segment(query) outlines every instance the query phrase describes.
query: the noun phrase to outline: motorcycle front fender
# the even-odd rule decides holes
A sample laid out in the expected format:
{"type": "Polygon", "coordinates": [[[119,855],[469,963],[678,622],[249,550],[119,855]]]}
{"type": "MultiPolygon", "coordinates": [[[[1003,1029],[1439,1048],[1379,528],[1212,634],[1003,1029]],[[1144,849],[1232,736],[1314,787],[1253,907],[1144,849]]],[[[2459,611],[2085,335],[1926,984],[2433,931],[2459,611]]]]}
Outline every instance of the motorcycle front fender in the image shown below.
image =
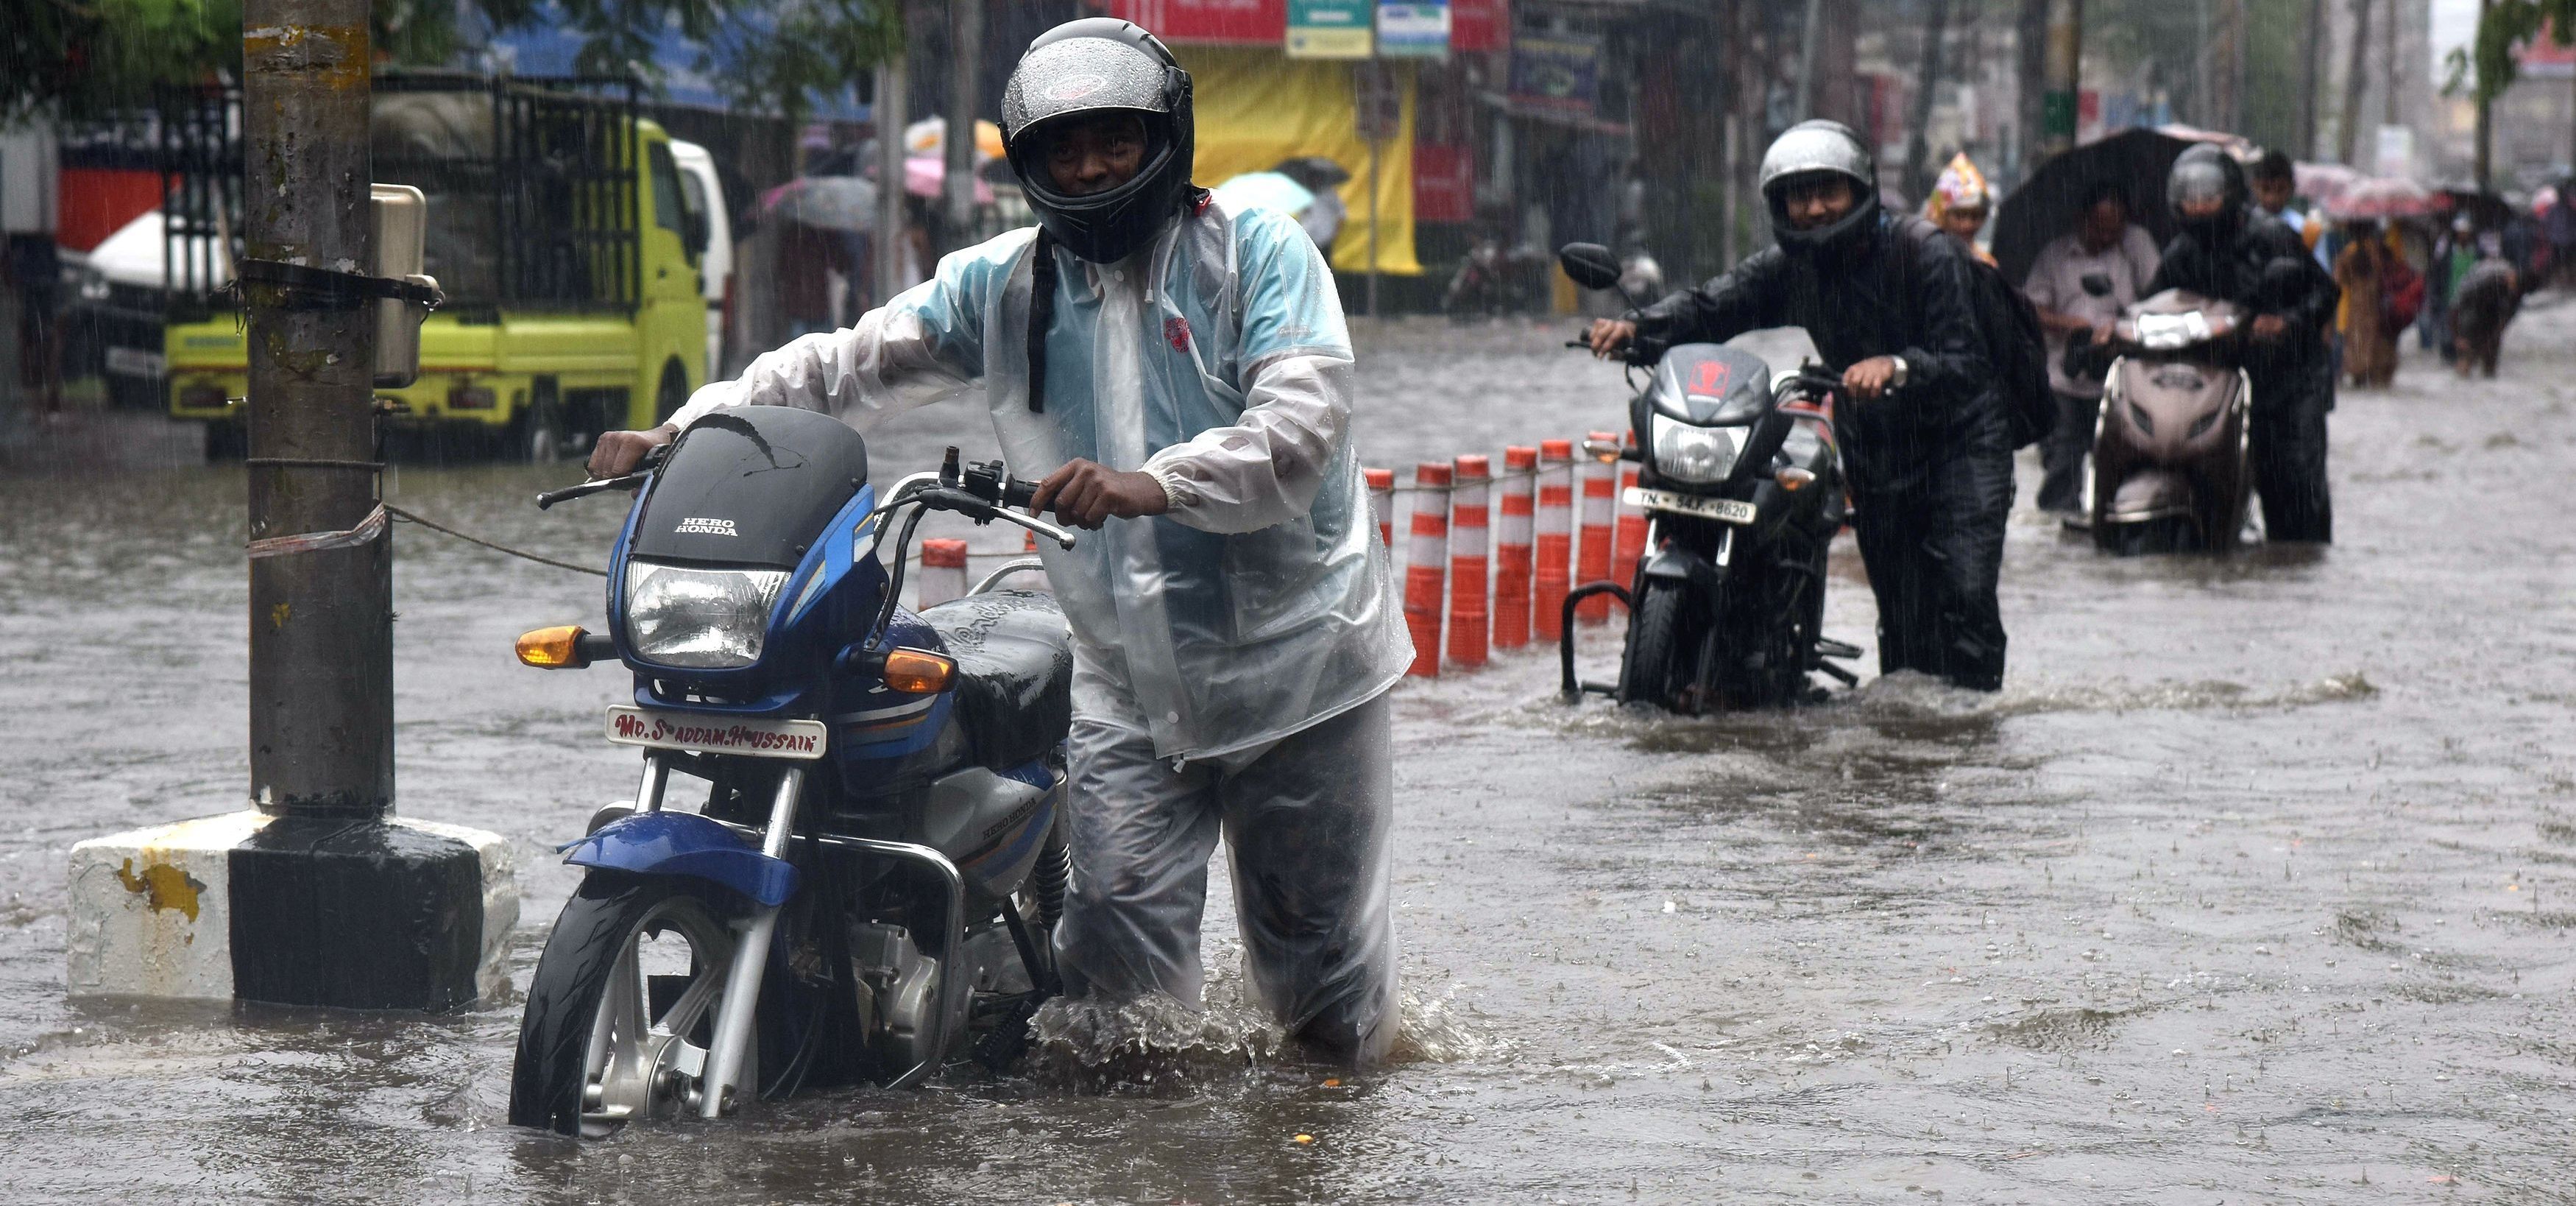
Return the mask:
{"type": "Polygon", "coordinates": [[[658,811],[628,815],[563,848],[567,864],[624,871],[641,875],[678,875],[704,879],[735,890],[764,907],[778,907],[794,895],[800,878],[793,864],[766,855],[721,823],[695,814],[658,811]]]}
{"type": "Polygon", "coordinates": [[[1675,544],[1667,544],[1651,553],[1641,565],[1639,572],[1641,581],[1659,579],[1680,581],[1713,597],[1723,588],[1727,570],[1698,553],[1675,544]]]}

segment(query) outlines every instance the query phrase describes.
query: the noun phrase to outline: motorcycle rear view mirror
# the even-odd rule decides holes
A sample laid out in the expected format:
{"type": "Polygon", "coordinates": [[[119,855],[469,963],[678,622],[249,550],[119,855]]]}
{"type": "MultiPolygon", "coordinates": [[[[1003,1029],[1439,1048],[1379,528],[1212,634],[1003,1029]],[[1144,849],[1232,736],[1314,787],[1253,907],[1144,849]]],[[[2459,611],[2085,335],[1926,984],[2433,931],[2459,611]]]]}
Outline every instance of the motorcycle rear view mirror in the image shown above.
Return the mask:
{"type": "Polygon", "coordinates": [[[2082,289],[2089,296],[2097,298],[2109,297],[2113,293],[2114,287],[2112,280],[2107,274],[2097,272],[2084,275],[2079,282],[2082,289]]]}
{"type": "Polygon", "coordinates": [[[1616,258],[1606,246],[1590,243],[1569,243],[1559,250],[1560,264],[1567,277],[1580,287],[1592,290],[1608,290],[1619,285],[1620,267],[1616,258]]]}

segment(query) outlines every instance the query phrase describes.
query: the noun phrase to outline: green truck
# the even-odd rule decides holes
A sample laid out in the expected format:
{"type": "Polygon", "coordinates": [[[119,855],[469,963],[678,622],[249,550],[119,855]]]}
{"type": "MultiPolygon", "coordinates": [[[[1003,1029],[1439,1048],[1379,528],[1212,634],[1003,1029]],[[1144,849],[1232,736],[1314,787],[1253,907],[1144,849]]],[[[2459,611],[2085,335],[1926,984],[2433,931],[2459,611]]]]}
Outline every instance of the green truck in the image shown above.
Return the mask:
{"type": "MultiPolygon", "coordinates": [[[[651,426],[674,411],[707,376],[708,324],[702,269],[713,224],[705,189],[685,187],[666,131],[638,115],[632,82],[405,74],[377,77],[373,116],[374,180],[421,188],[429,205],[425,271],[439,281],[447,302],[422,325],[420,374],[410,385],[377,391],[390,426],[540,461],[581,455],[602,431],[651,426]]],[[[165,113],[163,145],[169,312],[163,350],[172,417],[207,424],[210,456],[238,455],[244,447],[245,333],[227,284],[240,226],[239,95],[206,92],[165,113]]]]}

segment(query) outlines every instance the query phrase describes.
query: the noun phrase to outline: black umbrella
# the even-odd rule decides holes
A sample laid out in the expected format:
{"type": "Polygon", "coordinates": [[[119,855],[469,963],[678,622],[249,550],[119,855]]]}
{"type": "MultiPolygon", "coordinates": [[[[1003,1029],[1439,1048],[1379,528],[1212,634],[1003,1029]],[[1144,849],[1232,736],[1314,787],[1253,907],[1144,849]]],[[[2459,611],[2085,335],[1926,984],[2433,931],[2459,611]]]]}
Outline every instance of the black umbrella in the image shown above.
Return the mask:
{"type": "Polygon", "coordinates": [[[2116,182],[2125,192],[2133,221],[2145,227],[2162,247],[2177,231],[2164,198],[2167,177],[2174,162],[2194,141],[2146,128],[2130,128],[2063,153],[2043,164],[1997,208],[1990,248],[2007,279],[2019,283],[2026,278],[2039,252],[2053,239],[2077,228],[2086,198],[2104,181],[2116,182]]]}

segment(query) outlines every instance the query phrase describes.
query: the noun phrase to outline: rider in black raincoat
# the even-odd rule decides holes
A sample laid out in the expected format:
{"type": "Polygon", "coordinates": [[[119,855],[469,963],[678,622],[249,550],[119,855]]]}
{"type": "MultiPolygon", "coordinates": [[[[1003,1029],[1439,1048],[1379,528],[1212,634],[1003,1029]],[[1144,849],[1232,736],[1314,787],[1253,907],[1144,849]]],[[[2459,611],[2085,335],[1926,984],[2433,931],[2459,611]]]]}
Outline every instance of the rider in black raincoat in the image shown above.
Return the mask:
{"type": "Polygon", "coordinates": [[[2268,541],[2331,542],[2332,516],[2327,477],[2327,413],[2335,406],[2333,364],[2325,340],[2340,299],[2340,289],[2287,226],[2252,209],[2242,166],[2215,146],[2200,145],[2178,157],[2168,181],[2168,197],[2182,231],[2165,249],[2162,264],[2146,292],[2181,289],[2237,303],[2256,315],[2245,366],[2252,383],[2249,450],[2268,541]]]}
{"type": "Polygon", "coordinates": [[[1850,129],[1829,121],[1808,121],[1785,132],[1766,153],[1760,175],[1778,246],[1759,250],[1725,275],[1618,320],[1596,322],[1590,341],[1604,355],[1636,335],[1668,344],[1720,341],[1752,329],[1802,326],[1853,397],[1837,408],[1834,427],[1854,501],[1858,542],[1878,606],[1881,671],[1918,670],[1976,690],[2000,688],[2007,642],[1996,597],[2004,530],[2013,495],[2012,437],[1982,341],[1967,251],[1955,238],[1923,236],[1881,210],[1873,158],[1850,129]],[[1848,196],[1847,209],[1816,208],[1814,197],[1840,192],[1848,196]]]}

